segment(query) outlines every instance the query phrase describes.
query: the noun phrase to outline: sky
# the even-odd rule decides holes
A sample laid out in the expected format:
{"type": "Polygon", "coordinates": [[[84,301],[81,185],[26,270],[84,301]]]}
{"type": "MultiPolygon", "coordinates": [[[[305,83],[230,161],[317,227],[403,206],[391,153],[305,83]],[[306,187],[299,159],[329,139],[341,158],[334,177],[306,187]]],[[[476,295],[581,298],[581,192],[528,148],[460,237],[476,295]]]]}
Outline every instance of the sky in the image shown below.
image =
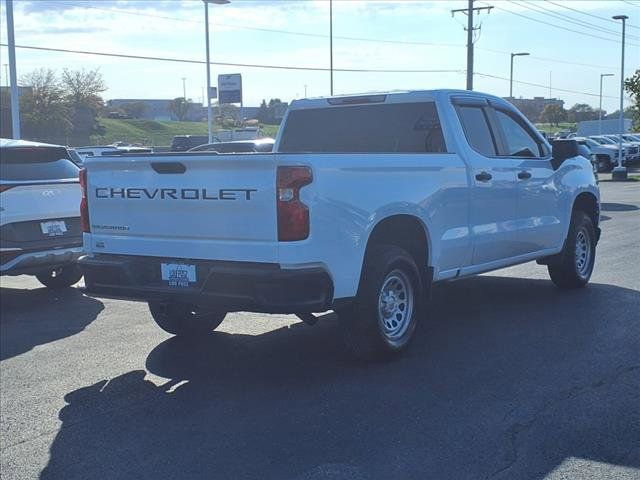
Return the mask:
{"type": "MultiPolygon", "coordinates": [[[[579,0],[476,0],[475,6],[494,6],[490,12],[483,11],[474,19],[481,28],[475,35],[474,90],[508,96],[510,52],[530,52],[514,60],[514,97],[550,96],[564,99],[567,108],[579,102],[598,107],[600,73],[615,74],[604,79],[603,108],[611,113],[619,106],[621,54],[621,22],[610,19],[613,15],[628,14],[625,65],[625,78],[640,66],[640,0],[583,1],[579,0]]],[[[467,7],[467,1],[391,0],[333,0],[333,53],[335,94],[407,89],[466,88],[466,15],[458,13],[452,17],[451,10],[467,7]],[[339,71],[345,69],[369,71],[339,71]]],[[[279,98],[283,100],[330,95],[329,0],[233,0],[228,5],[209,5],[211,62],[325,69],[321,71],[212,65],[212,85],[218,74],[242,73],[245,106],[257,106],[262,99],[279,98]]],[[[199,0],[13,0],[16,45],[177,59],[205,62],[204,3],[199,0]]],[[[32,50],[17,48],[17,77],[38,68],[100,69],[108,88],[103,98],[175,98],[183,95],[183,77],[188,98],[201,102],[206,82],[205,63],[187,63],[32,50]]],[[[6,0],[0,0],[0,43],[7,44],[6,0]]],[[[7,47],[0,47],[0,85],[6,85],[7,47]]]]}

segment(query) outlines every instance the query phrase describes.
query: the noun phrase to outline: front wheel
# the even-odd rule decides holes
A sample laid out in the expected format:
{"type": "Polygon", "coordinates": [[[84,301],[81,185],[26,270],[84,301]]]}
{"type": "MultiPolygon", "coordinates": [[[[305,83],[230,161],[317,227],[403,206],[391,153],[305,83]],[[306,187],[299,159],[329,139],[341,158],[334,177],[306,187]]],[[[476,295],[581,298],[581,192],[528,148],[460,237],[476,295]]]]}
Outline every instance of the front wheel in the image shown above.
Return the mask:
{"type": "Polygon", "coordinates": [[[346,311],[339,312],[339,317],[344,327],[345,339],[347,345],[356,356],[365,359],[387,358],[406,349],[415,332],[422,305],[422,283],[420,274],[414,258],[406,251],[398,247],[390,245],[375,245],[367,252],[360,286],[354,305],[346,311]]]}
{"type": "Polygon", "coordinates": [[[588,283],[594,267],[596,250],[596,238],[594,225],[590,217],[584,211],[577,211],[573,213],[568,235],[563,250],[556,261],[549,264],[548,269],[551,279],[555,285],[561,288],[579,288],[584,286],[588,283]]]}
{"type": "Polygon", "coordinates": [[[178,336],[187,337],[196,337],[200,335],[209,333],[216,329],[222,322],[226,316],[226,312],[215,310],[209,310],[184,304],[152,301],[148,303],[150,312],[154,320],[160,328],[167,332],[178,336]]]}
{"type": "Polygon", "coordinates": [[[71,264],[41,272],[36,274],[36,278],[45,286],[52,289],[56,289],[67,288],[79,282],[83,275],[82,271],[77,264],[71,264]]]}

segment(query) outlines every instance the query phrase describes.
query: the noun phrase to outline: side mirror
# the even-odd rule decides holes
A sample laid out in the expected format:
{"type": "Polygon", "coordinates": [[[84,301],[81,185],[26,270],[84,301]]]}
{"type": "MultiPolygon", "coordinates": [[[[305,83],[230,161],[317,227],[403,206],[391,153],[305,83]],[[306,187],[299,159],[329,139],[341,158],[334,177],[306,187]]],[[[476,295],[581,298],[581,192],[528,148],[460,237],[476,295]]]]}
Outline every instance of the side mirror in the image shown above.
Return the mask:
{"type": "Polygon", "coordinates": [[[552,156],[551,163],[554,170],[557,170],[566,159],[575,157],[580,155],[578,143],[574,140],[570,139],[559,139],[552,142],[552,156]]]}

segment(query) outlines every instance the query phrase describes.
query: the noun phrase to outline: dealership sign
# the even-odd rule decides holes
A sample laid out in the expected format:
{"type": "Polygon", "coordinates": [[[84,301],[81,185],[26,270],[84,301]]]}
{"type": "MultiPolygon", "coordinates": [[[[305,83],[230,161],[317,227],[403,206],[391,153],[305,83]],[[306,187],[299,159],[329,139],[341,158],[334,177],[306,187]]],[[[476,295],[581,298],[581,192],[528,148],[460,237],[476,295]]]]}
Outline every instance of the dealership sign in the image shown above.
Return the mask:
{"type": "Polygon", "coordinates": [[[242,83],[241,74],[227,74],[218,76],[218,86],[219,104],[242,103],[242,83]]]}

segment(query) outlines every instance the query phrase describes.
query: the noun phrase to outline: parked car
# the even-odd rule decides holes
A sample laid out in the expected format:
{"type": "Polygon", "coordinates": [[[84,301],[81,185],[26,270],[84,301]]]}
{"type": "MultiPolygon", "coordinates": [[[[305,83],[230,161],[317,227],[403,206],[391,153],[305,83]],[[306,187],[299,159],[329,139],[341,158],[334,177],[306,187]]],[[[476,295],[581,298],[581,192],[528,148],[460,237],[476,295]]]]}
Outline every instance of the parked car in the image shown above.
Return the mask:
{"type": "MultiPolygon", "coordinates": [[[[622,141],[623,140],[622,144],[626,152],[626,158],[628,162],[634,162],[640,160],[640,142],[632,141],[625,140],[623,135],[622,141]]],[[[619,145],[619,135],[607,134],[602,136],[619,145]]]]}
{"type": "Polygon", "coordinates": [[[83,158],[82,156],[78,154],[76,150],[72,148],[67,148],[68,153],[70,158],[74,163],[77,166],[81,168],[83,165],[83,158]]]}
{"type": "Polygon", "coordinates": [[[190,149],[209,142],[209,137],[205,135],[206,136],[192,135],[180,135],[174,137],[171,144],[171,151],[174,152],[188,151],[190,149]]]}
{"type": "Polygon", "coordinates": [[[575,137],[572,139],[578,142],[578,144],[586,146],[591,151],[592,159],[596,166],[597,172],[602,173],[607,172],[611,172],[618,161],[617,157],[618,147],[613,145],[605,144],[601,144],[590,138],[586,137],[575,137]]]}
{"type": "Polygon", "coordinates": [[[118,148],[114,146],[110,145],[104,146],[90,146],[78,147],[74,149],[80,156],[84,158],[88,157],[99,156],[107,154],[111,154],[114,152],[118,152],[118,148]]]}
{"type": "Polygon", "coordinates": [[[189,152],[195,152],[210,151],[220,153],[248,153],[252,152],[257,153],[267,153],[272,151],[275,141],[271,138],[264,138],[259,140],[247,141],[221,142],[206,144],[190,149],[189,152]]]}
{"type": "Polygon", "coordinates": [[[34,275],[44,285],[51,288],[69,287],[81,279],[82,273],[76,262],[82,251],[82,236],[79,207],[81,198],[81,189],[78,183],[78,168],[73,162],[66,148],[62,146],[15,140],[0,139],[0,197],[1,201],[0,232],[0,275],[34,275]]]}
{"type": "MultiPolygon", "coordinates": [[[[619,159],[620,155],[619,144],[603,136],[591,136],[587,137],[597,142],[602,146],[609,146],[615,149],[615,157],[616,159],[614,167],[619,164],[619,159]]],[[[627,154],[626,148],[623,143],[622,154],[622,164],[626,166],[627,154]]]]}
{"type": "Polygon", "coordinates": [[[501,98],[470,91],[434,90],[295,100],[286,113],[273,153],[260,155],[157,154],[86,160],[85,246],[87,254],[81,260],[88,295],[148,301],[153,320],[169,333],[195,338],[214,330],[230,311],[246,311],[295,314],[310,326],[318,320],[314,313],[336,311],[348,345],[356,355],[367,358],[392,356],[406,349],[420,321],[427,317],[425,299],[433,282],[452,280],[534,260],[547,266],[552,281],[560,288],[581,288],[591,279],[599,236],[600,194],[590,161],[579,154],[577,141],[554,141],[551,147],[514,105],[501,98]]]}

